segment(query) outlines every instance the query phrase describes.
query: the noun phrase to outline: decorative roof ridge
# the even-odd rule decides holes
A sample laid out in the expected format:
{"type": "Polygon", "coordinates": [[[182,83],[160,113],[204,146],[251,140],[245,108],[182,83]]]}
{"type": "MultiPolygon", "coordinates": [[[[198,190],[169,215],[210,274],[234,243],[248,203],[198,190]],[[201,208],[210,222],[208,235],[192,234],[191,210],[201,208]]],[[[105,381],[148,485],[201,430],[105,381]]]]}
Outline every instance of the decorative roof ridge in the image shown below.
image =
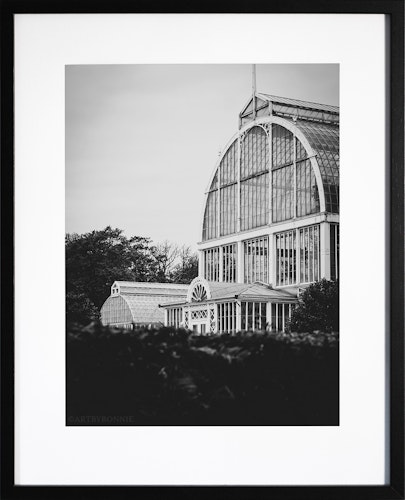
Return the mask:
{"type": "Polygon", "coordinates": [[[328,107],[330,112],[339,114],[340,107],[334,105],[323,103],[319,103],[311,101],[307,101],[300,99],[293,98],[273,95],[274,94],[269,94],[262,92],[256,92],[256,96],[260,98],[264,98],[266,100],[284,103],[290,102],[291,103],[295,102],[303,107],[314,109],[319,109],[319,107],[328,107]]]}
{"type": "Polygon", "coordinates": [[[149,282],[125,281],[120,281],[116,280],[118,281],[114,281],[114,284],[118,284],[118,285],[126,287],[139,288],[146,288],[146,287],[158,289],[170,288],[175,289],[186,289],[190,286],[187,284],[171,283],[149,282]]]}

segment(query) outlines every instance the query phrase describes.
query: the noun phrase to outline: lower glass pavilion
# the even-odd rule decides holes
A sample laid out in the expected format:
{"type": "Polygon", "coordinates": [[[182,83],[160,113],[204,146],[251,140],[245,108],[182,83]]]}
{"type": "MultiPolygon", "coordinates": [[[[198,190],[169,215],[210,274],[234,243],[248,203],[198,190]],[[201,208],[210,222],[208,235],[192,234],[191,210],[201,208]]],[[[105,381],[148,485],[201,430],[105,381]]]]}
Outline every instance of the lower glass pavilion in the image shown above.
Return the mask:
{"type": "Polygon", "coordinates": [[[208,185],[201,231],[202,241],[198,244],[199,260],[199,276],[189,285],[186,300],[163,304],[166,325],[181,326],[200,333],[232,332],[242,330],[284,330],[301,290],[320,279],[337,280],[339,273],[339,107],[255,93],[239,115],[239,129],[226,146],[215,167],[208,185]]]}

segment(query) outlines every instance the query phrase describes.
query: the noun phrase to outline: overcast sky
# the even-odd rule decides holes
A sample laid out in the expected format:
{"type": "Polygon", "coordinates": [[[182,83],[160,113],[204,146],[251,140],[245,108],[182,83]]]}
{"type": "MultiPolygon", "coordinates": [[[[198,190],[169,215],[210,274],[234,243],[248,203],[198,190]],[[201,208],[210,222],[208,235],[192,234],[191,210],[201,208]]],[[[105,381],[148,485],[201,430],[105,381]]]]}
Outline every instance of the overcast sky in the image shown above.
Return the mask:
{"type": "MultiPolygon", "coordinates": [[[[238,128],[238,114],[251,95],[252,79],[251,65],[83,65],[79,66],[66,66],[66,232],[82,233],[111,226],[123,229],[127,236],[137,235],[150,237],[155,242],[166,240],[195,247],[201,239],[200,231],[205,191],[219,153],[238,128]]],[[[339,65],[257,65],[257,90],[264,93],[335,105],[339,105],[339,65]]]]}

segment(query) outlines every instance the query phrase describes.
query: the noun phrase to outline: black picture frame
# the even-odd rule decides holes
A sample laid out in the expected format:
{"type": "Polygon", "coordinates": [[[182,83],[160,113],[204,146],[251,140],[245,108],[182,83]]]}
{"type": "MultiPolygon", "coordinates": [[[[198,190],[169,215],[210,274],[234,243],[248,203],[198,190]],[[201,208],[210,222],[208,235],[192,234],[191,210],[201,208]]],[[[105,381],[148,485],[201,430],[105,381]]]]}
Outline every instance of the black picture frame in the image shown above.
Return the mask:
{"type": "Polygon", "coordinates": [[[320,0],[269,2],[262,1],[244,6],[225,1],[218,3],[203,2],[191,5],[181,1],[169,6],[155,4],[153,8],[145,1],[135,2],[118,0],[114,2],[66,1],[1,1],[1,219],[2,232],[1,251],[1,471],[1,499],[30,498],[95,498],[99,499],[140,498],[190,498],[255,499],[267,498],[280,499],[375,499],[405,499],[404,478],[404,0],[390,0],[324,2],[320,0]],[[382,486],[197,486],[15,486],[14,480],[14,295],[10,292],[14,282],[14,251],[13,228],[14,223],[13,130],[14,121],[13,88],[14,47],[13,15],[21,13],[158,13],[164,13],[292,13],[299,14],[312,13],[335,14],[346,13],[385,14],[390,27],[390,38],[386,45],[390,83],[387,104],[389,110],[390,164],[387,176],[386,238],[389,260],[386,265],[387,305],[387,316],[389,336],[390,419],[389,451],[390,463],[389,485],[382,486]]]}

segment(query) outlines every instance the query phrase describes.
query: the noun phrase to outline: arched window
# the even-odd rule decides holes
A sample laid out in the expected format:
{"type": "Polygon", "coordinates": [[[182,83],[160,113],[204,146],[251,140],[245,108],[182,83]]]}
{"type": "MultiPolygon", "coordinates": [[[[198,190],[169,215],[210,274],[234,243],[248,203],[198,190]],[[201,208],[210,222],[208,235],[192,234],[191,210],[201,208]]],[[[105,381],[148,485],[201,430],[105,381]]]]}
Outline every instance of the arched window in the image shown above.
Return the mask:
{"type": "Polygon", "coordinates": [[[285,126],[275,123],[261,126],[255,125],[249,129],[231,144],[222,158],[207,195],[203,224],[203,241],[252,229],[317,213],[324,207],[327,212],[339,213],[339,130],[337,125],[297,120],[293,122],[285,120],[285,126]],[[320,198],[318,185],[321,181],[325,197],[325,205],[320,198]],[[266,130],[271,131],[271,148],[269,142],[266,130]],[[271,220],[269,216],[271,207],[271,220]]]}

